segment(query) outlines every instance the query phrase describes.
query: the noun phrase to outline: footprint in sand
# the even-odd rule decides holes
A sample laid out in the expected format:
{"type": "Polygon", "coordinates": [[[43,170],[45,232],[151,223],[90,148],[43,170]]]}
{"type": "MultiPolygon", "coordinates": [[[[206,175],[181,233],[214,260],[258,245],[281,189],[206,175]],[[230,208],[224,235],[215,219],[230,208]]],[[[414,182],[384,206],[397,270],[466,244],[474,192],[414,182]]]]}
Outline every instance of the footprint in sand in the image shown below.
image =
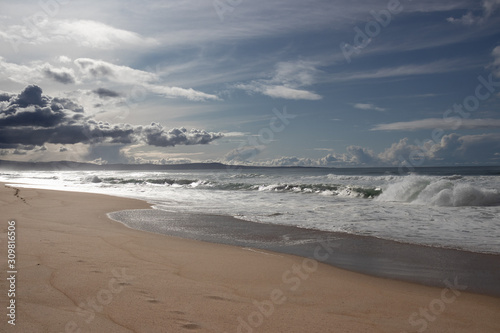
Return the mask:
{"type": "Polygon", "coordinates": [[[201,326],[198,325],[193,323],[189,323],[189,324],[182,325],[182,327],[186,329],[193,330],[201,329],[201,326]]]}
{"type": "Polygon", "coordinates": [[[170,313],[180,315],[185,315],[185,312],[181,311],[180,311],[172,310],[174,311],[170,311],[170,313]]]}
{"type": "Polygon", "coordinates": [[[207,298],[215,300],[226,300],[225,298],[218,296],[204,296],[207,298]]]}

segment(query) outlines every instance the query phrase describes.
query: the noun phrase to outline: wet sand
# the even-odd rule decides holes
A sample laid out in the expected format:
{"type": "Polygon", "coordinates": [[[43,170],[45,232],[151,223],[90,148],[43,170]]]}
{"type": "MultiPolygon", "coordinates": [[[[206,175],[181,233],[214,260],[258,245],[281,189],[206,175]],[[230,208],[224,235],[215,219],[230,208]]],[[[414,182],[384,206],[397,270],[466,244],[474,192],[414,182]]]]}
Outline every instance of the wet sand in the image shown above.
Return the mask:
{"type": "Polygon", "coordinates": [[[311,258],[321,262],[360,273],[418,283],[431,286],[446,287],[446,281],[457,279],[463,285],[468,286],[466,291],[500,297],[500,255],[477,253],[459,250],[409,244],[365,236],[305,229],[296,227],[249,222],[227,216],[174,213],[153,209],[146,210],[132,210],[109,213],[110,217],[132,228],[146,231],[209,242],[261,249],[311,258]]]}

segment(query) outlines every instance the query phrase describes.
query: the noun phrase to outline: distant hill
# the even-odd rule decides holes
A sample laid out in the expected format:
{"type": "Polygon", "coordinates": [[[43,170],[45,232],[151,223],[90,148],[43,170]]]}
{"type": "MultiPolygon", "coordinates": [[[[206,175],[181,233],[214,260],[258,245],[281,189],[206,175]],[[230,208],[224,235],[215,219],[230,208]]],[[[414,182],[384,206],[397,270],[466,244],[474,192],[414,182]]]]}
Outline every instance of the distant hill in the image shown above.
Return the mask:
{"type": "Polygon", "coordinates": [[[248,169],[277,168],[275,167],[242,166],[240,165],[227,165],[220,163],[199,163],[177,164],[166,165],[148,164],[105,164],[101,165],[90,163],[86,163],[67,161],[39,162],[23,162],[0,160],[0,170],[29,171],[27,170],[46,171],[69,171],[74,170],[91,171],[95,170],[100,171],[112,170],[149,171],[176,170],[201,170],[205,169],[209,170],[220,169],[248,169]]]}
{"type": "Polygon", "coordinates": [[[152,170],[152,171],[159,170],[202,169],[220,169],[233,168],[236,166],[229,166],[219,163],[201,163],[179,164],[166,165],[146,164],[105,164],[101,165],[90,163],[86,163],[67,161],[39,162],[23,162],[0,160],[0,170],[7,170],[24,171],[28,170],[49,171],[53,171],[57,170],[61,171],[70,170],[81,170],[85,171],[100,170],[152,170]]]}

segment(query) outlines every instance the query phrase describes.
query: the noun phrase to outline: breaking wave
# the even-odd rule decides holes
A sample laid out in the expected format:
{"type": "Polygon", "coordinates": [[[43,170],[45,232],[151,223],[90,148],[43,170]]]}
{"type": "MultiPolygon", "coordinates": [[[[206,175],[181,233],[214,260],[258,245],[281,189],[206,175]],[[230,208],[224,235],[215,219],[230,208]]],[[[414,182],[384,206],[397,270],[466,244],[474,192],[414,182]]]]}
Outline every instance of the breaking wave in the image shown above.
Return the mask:
{"type": "MultiPolygon", "coordinates": [[[[465,178],[459,175],[453,175],[438,177],[416,175],[400,176],[385,176],[371,179],[371,183],[365,180],[363,175],[356,179],[351,176],[347,179],[335,179],[338,183],[307,182],[301,183],[275,182],[277,183],[259,181],[259,174],[241,181],[234,181],[236,177],[231,177],[225,180],[217,179],[175,178],[158,178],[142,177],[126,178],[89,176],[83,180],[87,183],[98,183],[116,186],[124,185],[161,186],[190,189],[195,188],[202,190],[239,191],[254,191],[274,193],[308,194],[369,199],[386,202],[400,202],[425,205],[458,207],[463,206],[500,206],[500,193],[498,189],[485,188],[485,183],[471,183],[465,178]],[[380,186],[376,185],[378,181],[380,186]]],[[[332,176],[327,179],[332,182],[332,176]]]]}
{"type": "Polygon", "coordinates": [[[325,195],[334,195],[351,197],[372,198],[378,196],[383,191],[379,188],[372,188],[354,187],[342,185],[316,184],[273,184],[271,185],[261,185],[255,186],[252,188],[260,191],[279,192],[308,193],[313,193],[325,195]]]}
{"type": "Polygon", "coordinates": [[[89,176],[83,180],[87,183],[100,183],[112,185],[123,185],[127,184],[140,185],[163,185],[173,187],[194,188],[203,189],[235,191],[253,191],[270,192],[293,193],[331,195],[337,196],[367,198],[373,198],[379,195],[383,191],[379,188],[373,187],[348,186],[344,185],[324,184],[261,184],[238,182],[219,182],[195,179],[180,179],[164,178],[152,179],[130,178],[116,178],[112,177],[104,178],[100,178],[96,176],[89,176]]]}
{"type": "Polygon", "coordinates": [[[121,178],[116,178],[112,177],[104,178],[100,178],[96,176],[92,176],[85,178],[85,182],[99,183],[103,183],[116,185],[125,184],[132,184],[136,185],[145,184],[166,185],[173,186],[184,186],[188,185],[192,187],[198,185],[202,183],[208,183],[205,181],[185,179],[177,179],[163,178],[155,179],[121,178]]]}
{"type": "Polygon", "coordinates": [[[463,182],[456,182],[462,177],[447,177],[437,180],[428,177],[410,176],[399,182],[388,185],[380,195],[375,199],[379,201],[405,202],[417,204],[454,207],[465,206],[500,206],[500,192],[495,189],[487,189],[463,182]]]}

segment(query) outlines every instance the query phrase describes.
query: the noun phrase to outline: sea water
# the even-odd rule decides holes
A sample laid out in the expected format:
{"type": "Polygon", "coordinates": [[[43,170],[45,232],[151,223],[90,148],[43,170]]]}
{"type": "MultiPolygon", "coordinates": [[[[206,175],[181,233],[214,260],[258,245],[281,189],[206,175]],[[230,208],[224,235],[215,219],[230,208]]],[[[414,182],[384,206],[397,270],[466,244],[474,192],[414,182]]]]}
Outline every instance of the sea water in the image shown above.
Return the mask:
{"type": "Polygon", "coordinates": [[[363,235],[409,243],[466,250],[476,252],[500,254],[500,167],[418,168],[406,173],[397,168],[352,168],[348,169],[316,168],[244,168],[228,167],[228,169],[167,171],[40,171],[25,172],[0,171],[0,181],[30,187],[108,194],[147,200],[157,209],[176,212],[226,215],[249,221],[281,225],[291,225],[303,228],[363,235]]]}

